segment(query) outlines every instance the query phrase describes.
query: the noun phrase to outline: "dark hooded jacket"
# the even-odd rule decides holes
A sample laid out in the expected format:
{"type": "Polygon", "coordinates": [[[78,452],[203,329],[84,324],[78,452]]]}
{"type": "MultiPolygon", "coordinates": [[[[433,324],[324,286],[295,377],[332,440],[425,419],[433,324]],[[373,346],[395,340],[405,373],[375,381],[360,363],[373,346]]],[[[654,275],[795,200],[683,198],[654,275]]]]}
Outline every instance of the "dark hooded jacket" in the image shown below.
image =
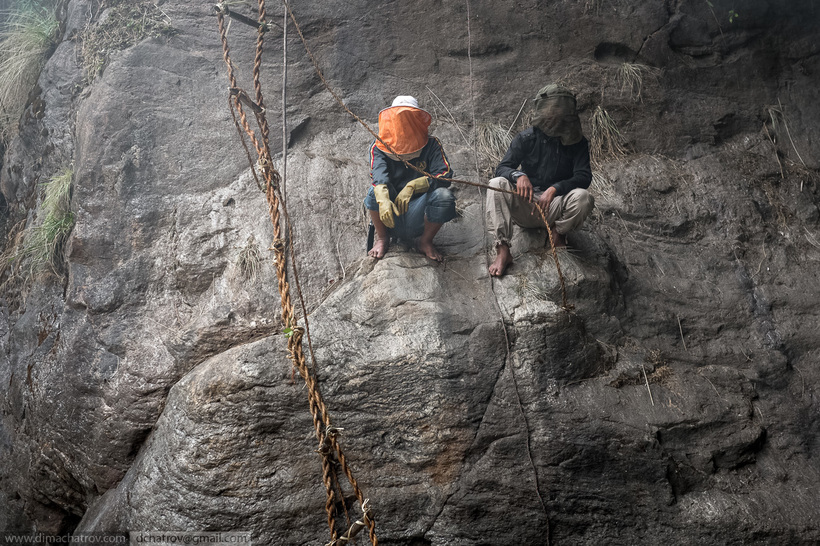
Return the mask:
{"type": "MultiPolygon", "coordinates": [[[[405,166],[403,162],[390,158],[388,154],[379,149],[375,140],[370,147],[372,185],[387,184],[391,191],[391,195],[400,192],[408,182],[421,176],[417,171],[405,166]]],[[[429,136],[427,143],[422,150],[419,157],[408,161],[411,164],[435,177],[452,178],[453,172],[450,166],[442,145],[436,137],[429,136]]],[[[436,179],[430,179],[431,189],[450,186],[450,181],[436,179]]]]}
{"type": "Polygon", "coordinates": [[[587,189],[590,185],[592,178],[589,153],[589,141],[584,137],[575,144],[567,146],[560,143],[560,138],[547,136],[538,128],[530,127],[516,136],[495,172],[495,176],[501,176],[513,181],[522,173],[527,175],[536,191],[542,191],[551,186],[555,187],[557,196],[564,195],[577,188],[587,189]]]}

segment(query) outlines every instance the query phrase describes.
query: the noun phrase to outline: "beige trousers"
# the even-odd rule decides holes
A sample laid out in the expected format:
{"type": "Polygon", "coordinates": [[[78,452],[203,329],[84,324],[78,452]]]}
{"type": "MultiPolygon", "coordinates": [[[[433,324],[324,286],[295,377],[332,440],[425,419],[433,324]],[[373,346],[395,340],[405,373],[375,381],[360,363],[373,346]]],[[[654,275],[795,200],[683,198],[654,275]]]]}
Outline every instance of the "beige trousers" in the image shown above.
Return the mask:
{"type": "MultiPolygon", "coordinates": [[[[511,246],[513,224],[526,228],[543,228],[544,224],[541,215],[536,210],[536,203],[543,191],[534,192],[532,202],[528,202],[519,196],[508,193],[488,190],[486,207],[488,230],[495,236],[495,244],[504,244],[511,246]]],[[[594,199],[586,189],[576,189],[563,196],[555,197],[550,204],[546,218],[551,228],[561,234],[565,234],[580,227],[594,207],[594,199]]],[[[489,186],[509,191],[515,191],[514,185],[504,177],[496,177],[489,181],[489,186]]]]}

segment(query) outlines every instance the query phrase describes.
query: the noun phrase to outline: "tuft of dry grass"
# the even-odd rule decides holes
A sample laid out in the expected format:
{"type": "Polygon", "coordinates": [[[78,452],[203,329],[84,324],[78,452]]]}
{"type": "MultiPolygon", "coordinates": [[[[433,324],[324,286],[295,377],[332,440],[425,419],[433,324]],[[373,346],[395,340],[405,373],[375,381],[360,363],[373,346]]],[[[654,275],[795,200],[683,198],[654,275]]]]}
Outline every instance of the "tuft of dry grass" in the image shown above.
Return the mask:
{"type": "Polygon", "coordinates": [[[7,273],[12,271],[16,256],[23,242],[25,224],[27,223],[25,219],[14,224],[6,235],[6,240],[4,248],[4,252],[0,255],[0,279],[4,279],[3,286],[8,282],[7,273]]]}
{"type": "Polygon", "coordinates": [[[612,200],[615,195],[615,187],[611,180],[599,169],[595,169],[592,174],[592,181],[590,185],[589,191],[598,196],[606,200],[612,200]]]}
{"type": "Polygon", "coordinates": [[[674,374],[673,370],[664,362],[663,364],[657,365],[654,371],[648,375],[648,379],[650,383],[664,383],[667,379],[671,378],[674,374]]]}
{"type": "Polygon", "coordinates": [[[615,122],[610,116],[607,111],[598,105],[590,119],[591,128],[590,143],[590,150],[593,162],[600,162],[607,159],[614,159],[626,155],[627,151],[625,146],[624,139],[615,122]]]}
{"type": "Polygon", "coordinates": [[[101,10],[103,14],[101,20],[92,25],[91,21],[81,35],[81,55],[86,75],[86,82],[90,84],[95,78],[101,74],[110,58],[111,53],[131,47],[147,37],[170,36],[177,32],[171,25],[171,20],[153,0],[104,0],[101,10]]]}
{"type": "Polygon", "coordinates": [[[637,63],[624,62],[617,68],[616,79],[620,84],[620,91],[622,95],[628,92],[633,102],[642,102],[642,94],[644,79],[647,77],[657,79],[661,73],[660,69],[637,63]]]}
{"type": "Polygon", "coordinates": [[[482,164],[491,166],[491,170],[495,168],[503,158],[512,141],[513,136],[509,130],[498,123],[487,123],[479,125],[477,133],[477,144],[479,156],[482,164]]]}
{"type": "MultiPolygon", "coordinates": [[[[764,123],[764,129],[775,147],[777,152],[778,147],[777,143],[781,138],[784,133],[787,136],[792,148],[803,166],[805,167],[806,165],[799,153],[792,138],[785,112],[785,108],[778,98],[778,105],[771,105],[766,107],[766,112],[769,117],[769,121],[775,136],[773,138],[769,133],[768,128],[764,123]]],[[[781,175],[783,175],[782,170],[781,164],[781,175]]],[[[780,162],[778,157],[778,163],[780,162]]]]}
{"type": "Polygon", "coordinates": [[[520,277],[518,280],[518,284],[515,288],[516,295],[523,301],[530,299],[538,301],[548,302],[551,301],[550,296],[547,289],[526,277],[520,277]]]}
{"type": "Polygon", "coordinates": [[[482,169],[482,173],[491,177],[496,167],[504,157],[515,135],[521,130],[531,127],[535,112],[525,110],[528,100],[524,100],[511,124],[507,127],[497,122],[479,123],[476,130],[476,149],[482,169]]]}
{"type": "Polygon", "coordinates": [[[53,9],[45,6],[22,2],[14,10],[4,13],[8,20],[0,34],[0,141],[7,142],[16,134],[18,122],[25,108],[29,94],[36,84],[49,52],[53,47],[59,28],[53,9]]]}
{"type": "Polygon", "coordinates": [[[666,366],[667,364],[666,359],[661,350],[657,349],[650,349],[645,356],[645,361],[654,367],[666,366]]]}
{"type": "Polygon", "coordinates": [[[603,1],[604,0],[586,0],[584,4],[584,14],[593,14],[599,17],[603,1]]]}
{"type": "Polygon", "coordinates": [[[819,250],[820,250],[820,242],[818,242],[817,238],[812,235],[810,231],[807,228],[803,227],[806,232],[805,236],[807,240],[811,245],[819,250]]]}
{"type": "Polygon", "coordinates": [[[261,252],[257,243],[251,234],[242,249],[241,248],[236,260],[236,264],[241,278],[249,281],[254,282],[258,276],[261,265],[261,252]]]}

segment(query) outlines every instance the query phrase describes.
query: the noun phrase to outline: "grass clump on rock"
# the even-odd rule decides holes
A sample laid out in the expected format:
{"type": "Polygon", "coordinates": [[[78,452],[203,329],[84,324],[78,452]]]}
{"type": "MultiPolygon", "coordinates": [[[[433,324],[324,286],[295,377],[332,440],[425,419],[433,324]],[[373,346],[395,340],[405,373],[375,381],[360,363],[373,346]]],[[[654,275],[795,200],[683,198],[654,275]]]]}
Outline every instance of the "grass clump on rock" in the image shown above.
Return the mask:
{"type": "Polygon", "coordinates": [[[72,168],[66,168],[43,184],[44,194],[40,209],[41,222],[37,225],[25,229],[21,250],[17,252],[13,259],[21,264],[25,262],[26,277],[30,278],[47,267],[56,273],[60,271],[63,265],[62,252],[69,235],[74,225],[74,215],[70,209],[70,202],[73,178],[73,172],[72,168]]]}
{"type": "Polygon", "coordinates": [[[626,149],[623,137],[615,122],[610,116],[608,112],[599,105],[596,108],[590,120],[591,129],[590,142],[590,151],[593,164],[597,164],[607,159],[614,159],[626,155],[626,149]]]}
{"type": "Polygon", "coordinates": [[[49,53],[54,46],[59,27],[54,12],[53,2],[20,1],[14,9],[0,14],[0,19],[4,20],[0,25],[0,142],[8,142],[16,133],[17,125],[26,105],[29,93],[35,85],[49,53]]]}
{"type": "Polygon", "coordinates": [[[477,144],[478,152],[483,164],[488,166],[489,173],[491,176],[497,166],[502,160],[513,139],[511,132],[498,123],[483,124],[478,127],[477,144]]]}
{"type": "Polygon", "coordinates": [[[620,89],[622,94],[627,93],[634,102],[642,102],[643,98],[642,93],[645,77],[653,79],[657,81],[661,73],[660,69],[636,63],[623,62],[618,68],[617,73],[617,79],[621,85],[620,89]]]}
{"type": "Polygon", "coordinates": [[[97,21],[88,25],[81,35],[82,48],[81,53],[86,74],[86,81],[90,83],[103,72],[112,52],[123,50],[136,44],[147,37],[169,36],[175,33],[169,18],[153,0],[104,0],[101,10],[101,15],[97,21]]]}
{"type": "Polygon", "coordinates": [[[240,277],[251,282],[255,281],[261,267],[261,253],[258,245],[251,234],[244,246],[239,252],[236,262],[240,277]]]}

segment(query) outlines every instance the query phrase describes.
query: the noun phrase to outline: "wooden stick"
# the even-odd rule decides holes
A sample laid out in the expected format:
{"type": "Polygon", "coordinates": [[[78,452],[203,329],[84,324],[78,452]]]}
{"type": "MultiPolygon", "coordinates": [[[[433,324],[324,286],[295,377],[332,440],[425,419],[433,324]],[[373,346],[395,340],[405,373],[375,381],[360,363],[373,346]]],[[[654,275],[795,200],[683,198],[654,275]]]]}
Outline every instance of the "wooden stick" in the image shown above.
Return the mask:
{"type": "Polygon", "coordinates": [[[254,102],[242,89],[232,87],[229,89],[231,96],[236,96],[236,97],[256,114],[259,115],[264,113],[264,109],[254,102]]]}
{"type": "Polygon", "coordinates": [[[642,363],[641,363],[646,386],[649,393],[650,399],[652,406],[654,406],[654,402],[647,376],[644,364],[642,363]]]}
{"type": "Polygon", "coordinates": [[[232,11],[226,6],[221,3],[214,6],[215,11],[218,13],[222,13],[237,21],[249,26],[259,29],[263,32],[267,32],[270,30],[268,22],[261,22],[232,11]]]}
{"type": "Polygon", "coordinates": [[[681,323],[680,318],[679,316],[676,316],[679,326],[680,333],[683,345],[685,351],[688,352],[685,341],[681,323]]]}

